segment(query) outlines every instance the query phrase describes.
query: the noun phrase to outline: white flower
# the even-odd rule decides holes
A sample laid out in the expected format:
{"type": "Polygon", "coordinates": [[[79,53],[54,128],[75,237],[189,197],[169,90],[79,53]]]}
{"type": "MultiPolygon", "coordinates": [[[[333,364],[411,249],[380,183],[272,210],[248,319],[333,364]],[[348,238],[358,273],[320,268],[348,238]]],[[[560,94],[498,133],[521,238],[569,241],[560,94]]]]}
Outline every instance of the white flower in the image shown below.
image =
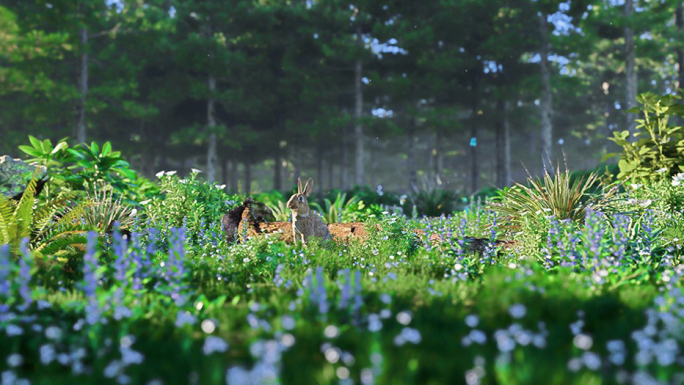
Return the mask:
{"type": "Polygon", "coordinates": [[[659,169],[655,172],[659,173],[663,173],[669,170],[665,167],[664,167],[659,169]]]}
{"type": "Polygon", "coordinates": [[[191,172],[194,173],[201,173],[202,171],[198,169],[192,168],[191,167],[191,172]]]}
{"type": "Polygon", "coordinates": [[[159,172],[154,175],[158,178],[161,178],[163,175],[164,177],[165,171],[161,171],[159,172]]]}
{"type": "Polygon", "coordinates": [[[684,181],[684,173],[678,173],[678,174],[672,177],[672,186],[680,186],[682,181],[684,181]]]}
{"type": "Polygon", "coordinates": [[[643,185],[641,184],[631,184],[630,187],[635,190],[641,187],[643,185]]]}
{"type": "Polygon", "coordinates": [[[176,171],[169,171],[165,173],[167,176],[171,176],[176,174],[178,172],[176,171]]]}
{"type": "Polygon", "coordinates": [[[225,189],[226,185],[224,184],[220,185],[216,185],[215,187],[220,190],[221,190],[225,189]]]}

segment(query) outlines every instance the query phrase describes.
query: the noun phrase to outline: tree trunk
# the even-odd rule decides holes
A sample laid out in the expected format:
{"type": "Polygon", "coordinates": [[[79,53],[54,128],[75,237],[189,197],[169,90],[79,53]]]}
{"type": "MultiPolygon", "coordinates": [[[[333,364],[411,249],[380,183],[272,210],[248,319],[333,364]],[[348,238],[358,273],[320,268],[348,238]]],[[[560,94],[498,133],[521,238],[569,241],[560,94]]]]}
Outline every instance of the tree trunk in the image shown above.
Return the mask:
{"type": "MultiPolygon", "coordinates": [[[[355,64],[355,131],[355,184],[361,187],[364,183],[364,148],[363,127],[361,121],[363,109],[362,75],[362,62],[358,59],[355,64]]],[[[360,40],[360,35],[356,37],[360,40]]]]}
{"type": "Polygon", "coordinates": [[[425,160],[427,161],[427,165],[425,169],[425,182],[429,188],[434,188],[434,177],[433,173],[434,169],[434,147],[435,143],[434,141],[434,137],[427,129],[428,133],[423,137],[426,137],[426,148],[427,156],[425,160]]]}
{"type": "Polygon", "coordinates": [[[369,179],[370,186],[375,186],[377,185],[376,181],[377,155],[376,153],[378,149],[378,144],[375,140],[371,138],[368,142],[369,155],[370,165],[371,172],[368,179],[369,179]]]}
{"type": "Polygon", "coordinates": [[[297,143],[295,143],[294,148],[294,179],[296,183],[297,179],[301,177],[301,153],[302,149],[298,139],[297,138],[297,143]]]}
{"type": "Polygon", "coordinates": [[[274,190],[280,191],[282,188],[282,179],[281,174],[282,162],[280,144],[278,141],[274,154],[274,181],[273,186],[274,190]]]}
{"type": "Polygon", "coordinates": [[[82,47],[81,62],[81,69],[79,85],[81,97],[79,103],[79,114],[76,132],[76,139],[77,143],[85,143],[87,139],[86,132],[86,105],[88,90],[88,81],[89,73],[88,64],[89,56],[87,51],[88,37],[88,31],[85,27],[80,29],[80,39],[82,47]]]}
{"type": "Polygon", "coordinates": [[[247,159],[244,164],[245,180],[244,193],[246,194],[250,194],[251,192],[252,175],[251,164],[251,159],[247,159]]]}
{"type": "MultiPolygon", "coordinates": [[[[226,158],[225,154],[220,157],[220,159],[222,176],[221,180],[223,185],[229,186],[229,175],[228,177],[229,172],[228,167],[229,167],[227,158],[226,158]]],[[[228,190],[225,187],[224,190],[228,190]]]]}
{"type": "MultiPolygon", "coordinates": [[[[678,2],[676,9],[676,15],[675,19],[678,33],[677,38],[682,45],[683,34],[684,30],[684,5],[682,2],[678,2]]],[[[678,85],[679,89],[684,88],[684,48],[681,47],[677,49],[678,76],[678,85]]]]}
{"type": "Polygon", "coordinates": [[[317,167],[317,179],[315,182],[319,187],[320,185],[319,192],[323,189],[324,184],[323,173],[323,149],[322,145],[319,144],[317,151],[316,163],[317,167]]]}
{"type": "Polygon", "coordinates": [[[333,159],[332,155],[328,157],[328,172],[327,170],[328,176],[327,180],[328,186],[328,190],[332,190],[333,188],[333,159]]]}
{"type": "Polygon", "coordinates": [[[340,168],[340,189],[345,191],[348,187],[349,182],[348,171],[348,147],[346,135],[342,135],[340,142],[341,144],[341,161],[339,166],[340,168]]]}
{"type": "Polygon", "coordinates": [[[498,188],[507,187],[510,180],[510,140],[507,110],[507,104],[504,98],[503,91],[500,86],[497,102],[497,115],[496,138],[496,184],[498,188]]]}
{"type": "Polygon", "coordinates": [[[215,130],[216,123],[215,114],[215,103],[214,94],[216,87],[216,80],[213,75],[209,75],[208,79],[209,97],[207,105],[207,129],[209,133],[208,138],[207,163],[206,178],[209,183],[216,181],[218,153],[217,149],[218,145],[217,140],[217,136],[215,130]]]}
{"type": "Polygon", "coordinates": [[[548,58],[549,41],[548,40],[548,29],[547,14],[541,13],[539,20],[539,30],[542,42],[541,41],[540,55],[542,90],[542,96],[540,105],[541,113],[541,158],[542,173],[547,166],[547,160],[549,169],[552,169],[551,164],[553,162],[552,139],[552,135],[553,129],[551,117],[552,113],[552,98],[550,80],[550,72],[548,58]]]}
{"type": "Polygon", "coordinates": [[[471,106],[472,111],[471,128],[471,137],[469,145],[470,149],[470,156],[471,194],[475,194],[479,189],[479,174],[480,170],[479,166],[477,149],[478,143],[478,130],[477,130],[479,122],[479,104],[478,85],[476,81],[473,80],[471,106]]]}
{"type": "Polygon", "coordinates": [[[233,155],[231,160],[230,163],[230,189],[233,193],[238,191],[238,163],[235,155],[233,155]]]}
{"type": "Polygon", "coordinates": [[[415,117],[411,117],[409,123],[407,135],[407,161],[406,168],[408,172],[408,187],[409,191],[414,191],[418,189],[417,172],[416,168],[415,143],[416,119],[415,117]]]}
{"type": "MultiPolygon", "coordinates": [[[[636,100],[637,92],[637,75],[635,67],[635,54],[634,31],[631,27],[631,18],[633,14],[634,7],[633,0],[625,0],[624,9],[624,15],[627,25],[624,29],[625,46],[626,86],[626,98],[625,109],[628,110],[637,106],[636,100]]],[[[637,115],[633,113],[626,113],[626,126],[630,134],[630,139],[634,137],[631,134],[636,133],[636,121],[637,115]]]]}
{"type": "Polygon", "coordinates": [[[435,186],[440,187],[443,183],[442,179],[443,167],[443,162],[442,139],[442,135],[440,129],[435,129],[434,138],[435,142],[434,145],[433,154],[434,178],[435,186]]]}

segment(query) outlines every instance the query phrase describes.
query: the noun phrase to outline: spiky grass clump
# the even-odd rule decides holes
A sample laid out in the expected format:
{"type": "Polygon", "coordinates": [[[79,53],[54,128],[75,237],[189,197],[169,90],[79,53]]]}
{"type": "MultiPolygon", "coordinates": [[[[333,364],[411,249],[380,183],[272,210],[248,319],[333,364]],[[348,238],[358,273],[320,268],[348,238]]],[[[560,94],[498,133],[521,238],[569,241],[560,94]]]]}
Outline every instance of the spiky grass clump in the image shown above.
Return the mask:
{"type": "Polygon", "coordinates": [[[113,230],[115,222],[118,222],[122,229],[129,229],[134,223],[134,218],[132,215],[132,208],[122,203],[123,195],[115,199],[113,193],[113,187],[102,184],[87,192],[89,202],[85,207],[82,217],[86,224],[102,233],[109,232],[113,230]]]}
{"type": "Polygon", "coordinates": [[[502,190],[501,195],[489,204],[489,208],[493,211],[500,213],[504,218],[502,226],[505,230],[515,232],[520,231],[523,227],[523,223],[532,220],[537,221],[544,218],[551,217],[559,221],[568,220],[575,222],[583,222],[587,209],[601,210],[606,208],[613,195],[617,192],[616,188],[608,189],[599,195],[589,194],[590,189],[596,184],[600,183],[598,174],[593,172],[586,179],[582,177],[571,181],[571,173],[566,169],[563,173],[558,166],[553,176],[546,169],[541,179],[535,179],[528,173],[528,186],[519,183],[507,190],[502,190]]]}

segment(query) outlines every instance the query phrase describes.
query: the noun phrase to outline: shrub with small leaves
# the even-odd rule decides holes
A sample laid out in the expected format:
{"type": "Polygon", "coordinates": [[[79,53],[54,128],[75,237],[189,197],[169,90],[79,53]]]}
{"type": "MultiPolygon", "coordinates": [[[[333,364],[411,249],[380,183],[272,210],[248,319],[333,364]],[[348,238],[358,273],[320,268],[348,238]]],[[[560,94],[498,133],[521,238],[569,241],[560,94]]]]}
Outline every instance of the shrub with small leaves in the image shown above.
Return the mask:
{"type": "Polygon", "coordinates": [[[637,96],[637,101],[642,105],[641,109],[637,108],[632,109],[631,112],[640,112],[644,118],[636,120],[638,130],[633,136],[639,139],[634,142],[630,141],[629,131],[615,132],[614,137],[609,139],[623,148],[624,152],[620,154],[607,154],[605,158],[620,156],[618,165],[620,169],[618,178],[623,180],[630,179],[637,181],[643,181],[657,179],[661,175],[674,176],[684,170],[684,136],[683,127],[669,124],[669,119],[673,116],[681,116],[684,112],[684,104],[678,103],[680,95],[668,95],[660,97],[651,93],[645,93],[637,96]]]}

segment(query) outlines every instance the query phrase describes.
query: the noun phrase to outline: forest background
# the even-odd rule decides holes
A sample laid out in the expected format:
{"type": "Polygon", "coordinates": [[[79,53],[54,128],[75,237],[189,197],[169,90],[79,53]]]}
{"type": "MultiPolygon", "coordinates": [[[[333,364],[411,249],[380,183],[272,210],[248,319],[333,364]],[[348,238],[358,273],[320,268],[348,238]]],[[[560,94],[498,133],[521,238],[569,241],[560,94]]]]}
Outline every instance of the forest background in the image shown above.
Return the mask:
{"type": "Polygon", "coordinates": [[[0,15],[0,153],[20,156],[17,146],[28,143],[28,134],[55,141],[68,136],[70,144],[109,141],[141,172],[149,178],[161,170],[177,170],[182,175],[199,168],[208,181],[222,183],[231,191],[287,190],[298,176],[313,176],[322,190],[368,184],[374,189],[402,192],[435,187],[471,193],[487,187],[502,187],[542,171],[544,160],[563,163],[575,170],[594,168],[613,148],[605,138],[620,130],[635,130],[635,115],[625,112],[636,105],[636,93],[675,94],[684,82],[684,22],[682,1],[666,0],[354,0],[236,0],[214,1],[184,0],[1,0],[0,15]]]}

